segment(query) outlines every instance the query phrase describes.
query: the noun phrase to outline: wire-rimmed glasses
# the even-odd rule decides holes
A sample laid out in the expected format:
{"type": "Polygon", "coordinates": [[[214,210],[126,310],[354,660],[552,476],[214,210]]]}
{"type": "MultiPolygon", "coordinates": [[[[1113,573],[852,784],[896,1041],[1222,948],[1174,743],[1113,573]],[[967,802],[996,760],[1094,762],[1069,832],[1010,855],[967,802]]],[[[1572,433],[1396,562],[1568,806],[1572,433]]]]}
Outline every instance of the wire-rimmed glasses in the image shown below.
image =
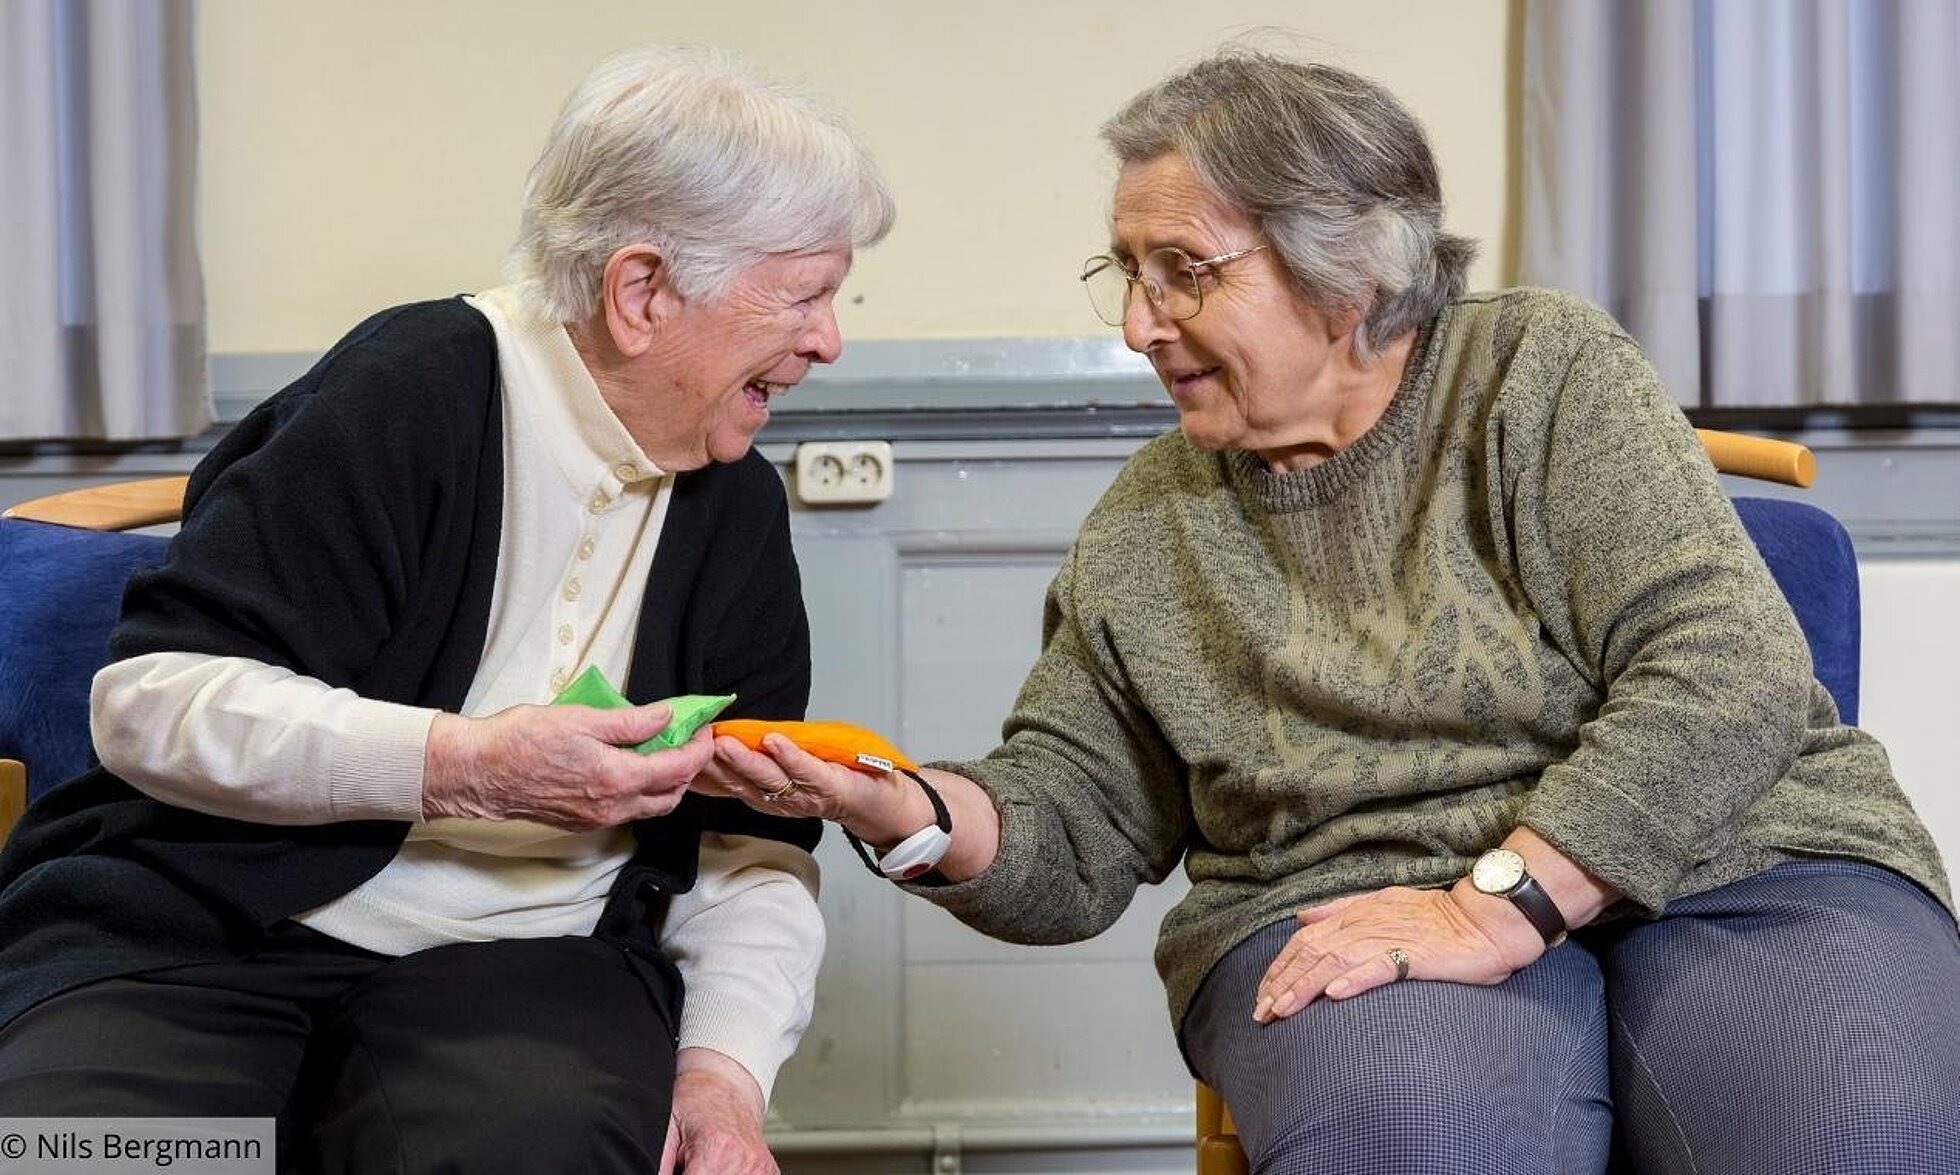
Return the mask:
{"type": "Polygon", "coordinates": [[[1081,278],[1096,315],[1107,325],[1121,327],[1125,322],[1131,286],[1140,284],[1151,304],[1177,322],[1191,318],[1203,308],[1202,275],[1207,269],[1263,251],[1268,245],[1259,245],[1196,261],[1181,248],[1165,246],[1149,252],[1133,272],[1118,258],[1108,255],[1091,256],[1084,264],[1081,278]]]}

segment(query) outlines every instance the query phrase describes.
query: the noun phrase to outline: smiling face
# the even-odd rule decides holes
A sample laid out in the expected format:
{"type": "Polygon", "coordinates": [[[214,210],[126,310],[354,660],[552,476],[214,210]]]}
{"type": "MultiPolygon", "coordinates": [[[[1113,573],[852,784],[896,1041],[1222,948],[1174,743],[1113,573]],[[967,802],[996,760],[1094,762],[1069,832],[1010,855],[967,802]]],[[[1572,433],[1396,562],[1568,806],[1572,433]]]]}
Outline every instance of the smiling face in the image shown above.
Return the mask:
{"type": "Polygon", "coordinates": [[[652,391],[634,396],[630,410],[615,409],[652,460],[670,472],[741,459],[768,418],[770,401],[802,380],[813,363],[833,363],[842,349],[832,300],[851,266],[852,252],[843,249],[820,252],[772,255],[740,272],[722,295],[710,301],[665,295],[658,333],[643,360],[652,391]]]}
{"type": "MultiPolygon", "coordinates": [[[[1181,429],[1194,445],[1211,450],[1234,448],[1255,451],[1278,464],[1295,452],[1324,457],[1342,444],[1329,420],[1338,410],[1340,389],[1350,372],[1348,334],[1309,303],[1289,279],[1276,252],[1272,248],[1199,272],[1204,301],[1197,316],[1174,322],[1133,287],[1123,328],[1126,345],[1149,358],[1179,411],[1181,429]]],[[[1208,190],[1183,156],[1175,153],[1123,167],[1115,190],[1111,231],[1112,252],[1128,266],[1160,247],[1176,246],[1198,260],[1266,244],[1252,218],[1208,190]]]]}

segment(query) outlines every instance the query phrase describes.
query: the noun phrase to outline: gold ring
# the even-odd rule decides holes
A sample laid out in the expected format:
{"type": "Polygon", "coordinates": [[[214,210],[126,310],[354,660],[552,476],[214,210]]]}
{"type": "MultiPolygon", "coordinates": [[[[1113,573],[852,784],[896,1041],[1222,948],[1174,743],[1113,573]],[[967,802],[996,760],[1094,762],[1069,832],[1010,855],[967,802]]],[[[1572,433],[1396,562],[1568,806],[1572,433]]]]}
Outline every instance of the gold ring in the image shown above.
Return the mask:
{"type": "Polygon", "coordinates": [[[798,789],[796,782],[792,778],[785,777],[781,787],[774,790],[761,791],[760,798],[767,802],[776,803],[796,793],[798,789]]]}
{"type": "Polygon", "coordinates": [[[1385,955],[1394,967],[1395,971],[1395,980],[1399,982],[1406,979],[1409,973],[1409,956],[1403,948],[1398,946],[1392,946],[1386,950],[1385,955]]]}

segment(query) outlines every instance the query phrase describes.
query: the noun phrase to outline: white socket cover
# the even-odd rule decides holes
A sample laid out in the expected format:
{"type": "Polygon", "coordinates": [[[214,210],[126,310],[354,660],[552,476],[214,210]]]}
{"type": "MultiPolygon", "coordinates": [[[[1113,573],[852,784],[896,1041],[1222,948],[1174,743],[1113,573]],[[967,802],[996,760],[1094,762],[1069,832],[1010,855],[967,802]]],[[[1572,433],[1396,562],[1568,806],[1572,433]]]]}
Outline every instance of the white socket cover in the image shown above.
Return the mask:
{"type": "Polygon", "coordinates": [[[794,482],[797,495],[803,503],[813,505],[850,505],[882,502],[891,496],[894,485],[894,460],[891,443],[883,441],[824,441],[801,443],[795,451],[794,482]]]}

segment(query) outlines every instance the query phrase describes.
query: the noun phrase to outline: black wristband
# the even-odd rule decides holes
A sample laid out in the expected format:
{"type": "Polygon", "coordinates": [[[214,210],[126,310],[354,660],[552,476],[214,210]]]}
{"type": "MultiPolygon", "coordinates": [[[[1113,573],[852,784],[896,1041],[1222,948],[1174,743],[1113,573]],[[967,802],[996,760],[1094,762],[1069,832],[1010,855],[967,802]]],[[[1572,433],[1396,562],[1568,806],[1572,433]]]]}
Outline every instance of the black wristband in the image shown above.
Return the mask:
{"type": "MultiPolygon", "coordinates": [[[[934,811],[934,826],[950,838],[952,823],[950,812],[941,795],[918,772],[902,767],[894,769],[912,780],[923,790],[934,811]]],[[[888,876],[878,861],[856,835],[840,825],[844,835],[865,865],[874,875],[884,878],[888,876]]]]}

